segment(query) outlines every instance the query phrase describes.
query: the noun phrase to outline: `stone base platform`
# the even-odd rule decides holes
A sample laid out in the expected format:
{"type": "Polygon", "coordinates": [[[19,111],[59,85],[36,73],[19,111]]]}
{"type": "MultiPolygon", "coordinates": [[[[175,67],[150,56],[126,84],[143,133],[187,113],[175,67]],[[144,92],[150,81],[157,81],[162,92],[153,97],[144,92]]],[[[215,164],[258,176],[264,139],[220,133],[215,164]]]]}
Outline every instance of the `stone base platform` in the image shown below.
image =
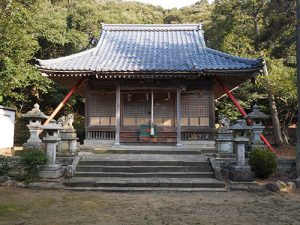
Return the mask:
{"type": "Polygon", "coordinates": [[[251,167],[249,166],[235,166],[231,168],[229,172],[229,179],[230,181],[243,182],[254,182],[254,174],[251,170],[251,167]]]}
{"type": "Polygon", "coordinates": [[[60,166],[56,165],[58,166],[41,166],[40,168],[39,177],[42,179],[58,179],[62,177],[64,173],[64,169],[60,166]]]}

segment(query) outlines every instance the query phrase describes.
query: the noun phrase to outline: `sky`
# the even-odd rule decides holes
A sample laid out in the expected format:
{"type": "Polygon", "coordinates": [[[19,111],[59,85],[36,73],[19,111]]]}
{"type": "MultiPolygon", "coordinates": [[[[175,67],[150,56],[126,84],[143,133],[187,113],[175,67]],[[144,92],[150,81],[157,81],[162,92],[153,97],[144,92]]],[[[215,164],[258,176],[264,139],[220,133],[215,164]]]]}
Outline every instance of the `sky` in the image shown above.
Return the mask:
{"type": "MultiPolygon", "coordinates": [[[[180,8],[182,7],[191,5],[200,0],[133,0],[131,1],[136,1],[140,2],[147,3],[163,7],[163,8],[168,9],[176,7],[176,8],[180,8]]],[[[212,0],[209,0],[209,2],[212,2],[212,0]]]]}

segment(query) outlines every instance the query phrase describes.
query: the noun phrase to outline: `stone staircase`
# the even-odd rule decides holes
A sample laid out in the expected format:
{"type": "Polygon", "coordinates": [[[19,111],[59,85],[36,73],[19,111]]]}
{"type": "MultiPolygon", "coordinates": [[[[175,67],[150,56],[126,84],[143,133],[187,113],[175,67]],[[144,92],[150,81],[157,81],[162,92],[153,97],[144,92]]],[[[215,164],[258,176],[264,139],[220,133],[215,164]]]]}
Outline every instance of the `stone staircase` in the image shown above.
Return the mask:
{"type": "Polygon", "coordinates": [[[75,176],[64,183],[68,190],[83,191],[114,191],[118,192],[133,191],[226,191],[224,182],[215,179],[215,175],[208,159],[202,154],[191,150],[184,154],[180,151],[166,152],[161,153],[150,150],[140,150],[128,149],[101,155],[94,154],[82,156],[76,168],[75,176]]]}

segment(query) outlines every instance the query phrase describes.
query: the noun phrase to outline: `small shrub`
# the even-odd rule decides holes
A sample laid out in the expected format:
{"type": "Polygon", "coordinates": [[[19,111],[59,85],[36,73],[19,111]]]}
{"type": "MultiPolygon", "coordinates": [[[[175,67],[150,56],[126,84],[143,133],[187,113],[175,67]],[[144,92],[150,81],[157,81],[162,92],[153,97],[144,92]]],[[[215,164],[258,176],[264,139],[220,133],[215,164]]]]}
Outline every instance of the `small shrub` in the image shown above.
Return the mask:
{"type": "Polygon", "coordinates": [[[270,176],[275,170],[277,166],[276,155],[270,151],[267,150],[262,148],[256,148],[250,152],[249,159],[249,166],[250,164],[252,170],[258,178],[266,178],[270,176]]]}
{"type": "Polygon", "coordinates": [[[26,174],[25,177],[25,183],[27,184],[31,183],[37,179],[38,178],[39,168],[40,165],[44,165],[46,164],[48,160],[47,156],[45,152],[40,150],[26,150],[20,154],[20,163],[24,170],[26,174]]]}
{"type": "Polygon", "coordinates": [[[8,157],[4,156],[1,156],[0,154],[0,175],[6,175],[9,169],[9,162],[8,157]]]}

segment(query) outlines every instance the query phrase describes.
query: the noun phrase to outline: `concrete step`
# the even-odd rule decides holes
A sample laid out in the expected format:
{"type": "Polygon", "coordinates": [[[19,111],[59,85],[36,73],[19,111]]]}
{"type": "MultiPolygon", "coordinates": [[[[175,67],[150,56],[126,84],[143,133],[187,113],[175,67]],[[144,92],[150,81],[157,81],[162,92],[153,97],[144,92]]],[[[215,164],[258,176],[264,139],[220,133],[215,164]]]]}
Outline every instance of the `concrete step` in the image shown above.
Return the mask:
{"type": "Polygon", "coordinates": [[[105,147],[111,149],[115,150],[122,149],[134,150],[138,148],[138,149],[143,150],[168,150],[183,151],[189,149],[195,150],[211,148],[215,148],[215,142],[213,141],[197,141],[193,143],[195,144],[190,144],[182,143],[182,145],[181,146],[171,145],[160,145],[159,143],[155,144],[156,143],[149,144],[143,143],[131,144],[125,145],[127,144],[122,144],[119,146],[107,146],[105,147]]]}
{"type": "Polygon", "coordinates": [[[225,188],[188,188],[162,187],[67,187],[66,190],[77,191],[93,191],[112,192],[161,192],[171,192],[169,191],[178,192],[225,192],[229,191],[225,188]]]}
{"type": "Polygon", "coordinates": [[[210,165],[209,161],[205,160],[201,161],[189,161],[169,160],[159,160],[161,161],[153,160],[112,160],[96,159],[94,160],[81,160],[78,165],[81,166],[89,165],[90,166],[94,165],[97,166],[210,166],[210,165]]]}
{"type": "Polygon", "coordinates": [[[119,172],[134,173],[138,173],[159,172],[210,172],[212,171],[212,167],[207,165],[191,166],[107,166],[87,165],[78,165],[76,169],[76,172],[119,172]]]}
{"type": "Polygon", "coordinates": [[[148,187],[146,188],[155,187],[178,188],[225,188],[225,184],[217,179],[211,178],[129,178],[117,177],[101,178],[89,177],[91,178],[83,177],[75,177],[65,182],[65,185],[69,187],[128,187],[148,187]]]}
{"type": "Polygon", "coordinates": [[[175,155],[173,154],[180,155],[200,155],[206,153],[215,153],[217,149],[213,148],[209,148],[193,149],[187,150],[189,149],[175,149],[177,150],[171,149],[158,149],[160,148],[154,149],[139,149],[141,148],[135,149],[111,149],[95,148],[93,151],[94,154],[168,154],[175,155]]]}
{"type": "Polygon", "coordinates": [[[177,178],[214,178],[215,176],[213,172],[166,172],[146,173],[134,173],[114,172],[76,172],[74,177],[138,177],[142,178],[142,177],[146,178],[153,177],[177,178]]]}

